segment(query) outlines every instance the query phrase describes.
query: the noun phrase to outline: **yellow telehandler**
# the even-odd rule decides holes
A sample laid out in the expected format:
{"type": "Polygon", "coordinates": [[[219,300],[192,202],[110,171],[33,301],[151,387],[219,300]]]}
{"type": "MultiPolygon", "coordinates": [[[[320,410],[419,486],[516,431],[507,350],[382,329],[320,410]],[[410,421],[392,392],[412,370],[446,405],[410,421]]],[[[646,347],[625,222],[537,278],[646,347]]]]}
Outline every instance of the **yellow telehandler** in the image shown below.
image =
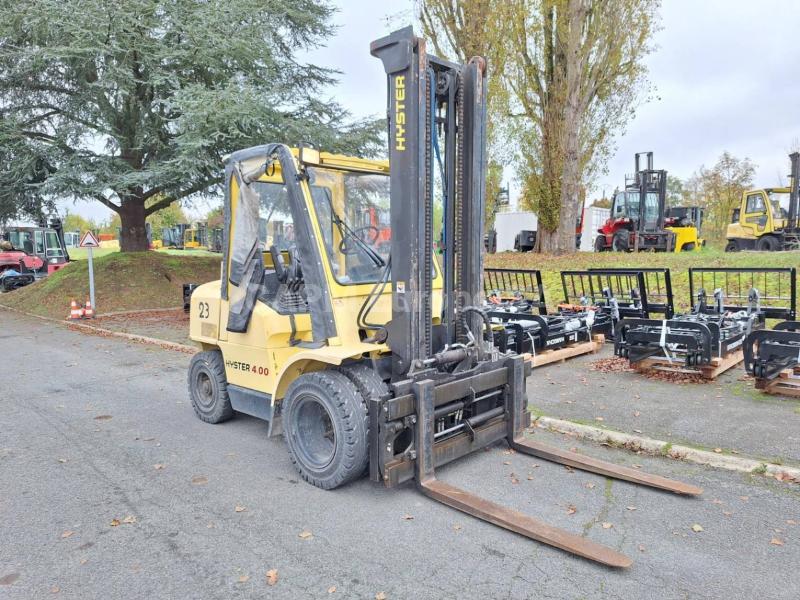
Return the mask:
{"type": "Polygon", "coordinates": [[[613,567],[627,567],[632,560],[615,550],[548,525],[436,479],[435,468],[504,439],[515,450],[580,469],[681,494],[700,494],[697,487],[534,442],[523,434],[530,423],[525,383],[529,367],[524,356],[499,351],[492,343],[492,326],[482,307],[482,254],[485,177],[485,61],[479,57],[462,66],[427,54],[425,43],[408,27],[372,43],[371,53],[382,60],[389,84],[389,162],[359,159],[273,143],[236,152],[226,160],[225,238],[221,280],[199,286],[191,296],[190,336],[204,348],[191,361],[188,378],[191,401],[198,418],[211,423],[221,423],[240,411],[269,421],[269,435],[283,433],[294,465],[304,481],[330,490],[369,473],[371,479],[392,487],[412,479],[426,496],[528,537],[613,567]],[[441,262],[433,254],[434,193],[444,194],[441,262]],[[363,214],[373,214],[390,227],[381,232],[363,214]],[[434,167],[437,162],[441,185],[434,187],[434,167]]]}

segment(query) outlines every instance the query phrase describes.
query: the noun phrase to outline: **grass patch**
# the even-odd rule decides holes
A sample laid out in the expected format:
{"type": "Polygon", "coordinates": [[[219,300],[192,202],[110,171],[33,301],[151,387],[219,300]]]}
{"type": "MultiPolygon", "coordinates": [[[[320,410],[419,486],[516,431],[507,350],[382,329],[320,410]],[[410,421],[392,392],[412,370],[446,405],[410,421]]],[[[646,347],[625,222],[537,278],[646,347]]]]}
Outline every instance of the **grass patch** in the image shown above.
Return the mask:
{"type": "MultiPolygon", "coordinates": [[[[137,253],[112,252],[94,259],[96,302],[99,313],[144,309],[177,307],[182,305],[182,283],[202,283],[218,279],[220,271],[220,255],[206,256],[175,256],[165,253],[153,251],[137,253]]],[[[78,260],[46,278],[16,291],[0,295],[1,304],[39,315],[56,318],[67,318],[71,298],[83,304],[88,296],[88,261],[78,260]]]]}
{"type": "Polygon", "coordinates": [[[641,252],[637,254],[606,252],[601,253],[579,252],[558,256],[529,253],[505,252],[486,256],[485,267],[496,268],[538,269],[542,272],[547,304],[553,306],[564,299],[560,273],[564,270],[581,270],[591,268],[628,267],[641,267],[670,268],[676,311],[690,309],[688,269],[692,267],[757,267],[792,267],[797,265],[800,252],[750,252],[726,253],[720,250],[705,248],[700,251],[679,253],[663,253],[641,252]]]}
{"type": "Polygon", "coordinates": [[[666,442],[662,447],[660,451],[661,455],[665,457],[669,456],[672,450],[673,446],[672,442],[666,442]]]}

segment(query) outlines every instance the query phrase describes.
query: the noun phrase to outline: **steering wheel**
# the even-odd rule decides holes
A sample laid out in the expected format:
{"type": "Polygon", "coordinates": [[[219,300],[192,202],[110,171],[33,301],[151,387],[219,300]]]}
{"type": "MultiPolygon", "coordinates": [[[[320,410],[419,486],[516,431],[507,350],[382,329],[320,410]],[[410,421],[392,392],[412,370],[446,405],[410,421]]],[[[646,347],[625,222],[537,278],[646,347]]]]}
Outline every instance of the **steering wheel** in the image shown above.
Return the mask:
{"type": "Polygon", "coordinates": [[[296,246],[292,246],[287,249],[290,259],[290,263],[287,267],[281,253],[275,245],[270,246],[270,252],[278,281],[288,286],[291,291],[297,291],[303,283],[303,279],[302,270],[299,257],[296,251],[296,246]]]}
{"type": "MultiPolygon", "coordinates": [[[[380,230],[376,227],[371,225],[367,225],[358,228],[352,231],[352,235],[356,236],[369,245],[374,247],[380,236],[380,230]],[[362,233],[367,233],[368,235],[362,235],[362,233]]],[[[351,247],[347,242],[347,238],[343,238],[339,245],[339,251],[345,255],[350,255],[355,253],[355,247],[351,247]]]]}

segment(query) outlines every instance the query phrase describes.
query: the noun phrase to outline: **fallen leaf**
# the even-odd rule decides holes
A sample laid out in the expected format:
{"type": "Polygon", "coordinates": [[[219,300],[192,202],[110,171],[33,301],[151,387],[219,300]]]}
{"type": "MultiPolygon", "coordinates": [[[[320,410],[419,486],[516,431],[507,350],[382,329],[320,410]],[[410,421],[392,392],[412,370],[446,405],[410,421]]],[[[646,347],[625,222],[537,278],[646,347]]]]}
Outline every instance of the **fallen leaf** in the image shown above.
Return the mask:
{"type": "Polygon", "coordinates": [[[642,431],[637,429],[633,429],[633,432],[638,434],[642,434],[642,431]]]}
{"type": "Polygon", "coordinates": [[[328,588],[327,592],[328,594],[332,594],[336,592],[337,588],[336,586],[332,586],[328,588]]]}
{"type": "Polygon", "coordinates": [[[270,569],[266,574],[266,581],[269,586],[273,586],[277,583],[278,579],[278,571],[275,569],[270,569]]]}
{"type": "Polygon", "coordinates": [[[404,520],[413,520],[414,518],[414,516],[409,514],[405,514],[402,518],[404,520]]]}
{"type": "Polygon", "coordinates": [[[512,464],[508,461],[504,461],[503,464],[505,465],[509,465],[512,464]]]}
{"type": "Polygon", "coordinates": [[[247,510],[246,507],[238,505],[236,505],[234,510],[238,513],[243,512],[247,510]]]}
{"type": "Polygon", "coordinates": [[[248,581],[249,581],[250,577],[249,575],[242,575],[238,578],[238,582],[240,583],[244,583],[248,581]]]}
{"type": "Polygon", "coordinates": [[[61,538],[64,539],[64,538],[68,538],[74,534],[74,532],[70,530],[66,530],[61,534],[61,538]]]}
{"type": "Polygon", "coordinates": [[[56,594],[60,592],[60,588],[58,586],[55,586],[51,587],[50,591],[52,594],[56,594]]]}
{"type": "Polygon", "coordinates": [[[164,469],[165,465],[160,463],[156,463],[158,464],[154,464],[153,466],[155,470],[160,470],[164,469]]]}
{"type": "Polygon", "coordinates": [[[634,411],[633,414],[634,417],[639,417],[640,415],[640,411],[634,411]]]}
{"type": "Polygon", "coordinates": [[[638,550],[643,553],[644,551],[645,553],[645,548],[643,544],[642,546],[641,543],[638,547],[638,550]]]}
{"type": "Polygon", "coordinates": [[[534,479],[535,478],[531,475],[528,475],[527,477],[527,481],[528,479],[529,481],[534,479]]]}
{"type": "Polygon", "coordinates": [[[67,459],[65,458],[58,458],[57,461],[62,464],[67,462],[67,459]]]}
{"type": "Polygon", "coordinates": [[[119,526],[120,524],[120,520],[115,518],[111,521],[110,525],[113,527],[119,526]]]}
{"type": "Polygon", "coordinates": [[[726,516],[730,516],[734,513],[731,511],[722,511],[723,515],[726,516]]]}
{"type": "Polygon", "coordinates": [[[691,528],[694,532],[702,532],[705,530],[704,529],[701,525],[697,524],[693,524],[691,528]]]}
{"type": "Polygon", "coordinates": [[[598,416],[594,419],[599,422],[605,421],[604,420],[604,418],[600,416],[598,416]]]}
{"type": "Polygon", "coordinates": [[[749,500],[749,496],[740,496],[740,500],[744,501],[748,501],[749,500]]]}
{"type": "Polygon", "coordinates": [[[722,453],[722,449],[720,448],[714,448],[714,452],[717,453],[722,453]]]}
{"type": "Polygon", "coordinates": [[[103,414],[105,415],[98,415],[94,417],[94,420],[102,421],[109,420],[113,418],[112,415],[107,415],[103,414]]]}
{"type": "Polygon", "coordinates": [[[455,531],[459,531],[462,529],[462,525],[458,524],[454,524],[452,527],[453,530],[455,531]]]}
{"type": "Polygon", "coordinates": [[[574,514],[577,512],[577,508],[573,505],[569,505],[567,508],[567,514],[570,515],[574,514]]]}
{"type": "Polygon", "coordinates": [[[203,475],[197,475],[199,476],[194,476],[190,482],[194,485],[204,485],[208,483],[208,477],[203,475]]]}
{"type": "Polygon", "coordinates": [[[387,597],[385,593],[383,592],[378,592],[375,596],[375,600],[386,600],[387,597]]]}
{"type": "Polygon", "coordinates": [[[781,539],[777,538],[772,538],[770,542],[771,545],[782,546],[784,545],[784,543],[781,539]]]}
{"type": "Polygon", "coordinates": [[[531,468],[539,468],[539,465],[534,463],[535,464],[531,464],[531,468]]]}
{"type": "Polygon", "coordinates": [[[129,515],[122,519],[122,523],[129,524],[135,523],[136,521],[136,517],[134,516],[129,515]]]}
{"type": "Polygon", "coordinates": [[[638,510],[637,509],[637,507],[635,506],[626,506],[627,510],[632,511],[638,510]]]}
{"type": "Polygon", "coordinates": [[[593,483],[586,483],[584,487],[588,489],[593,489],[595,486],[595,484],[593,483]]]}
{"type": "Polygon", "coordinates": [[[792,525],[797,525],[797,521],[793,519],[790,519],[786,521],[787,524],[792,525]]]}
{"type": "Polygon", "coordinates": [[[80,559],[79,563],[82,565],[86,564],[88,561],[89,560],[85,558],[81,558],[83,559],[80,559]]]}
{"type": "Polygon", "coordinates": [[[714,504],[716,504],[719,505],[724,503],[721,500],[717,499],[713,499],[712,502],[714,504]]]}
{"type": "Polygon", "coordinates": [[[517,484],[519,483],[519,479],[513,474],[511,476],[511,483],[513,484],[517,484]]]}
{"type": "Polygon", "coordinates": [[[304,539],[309,539],[313,538],[313,533],[307,530],[302,530],[298,535],[299,538],[304,539]]]}
{"type": "Polygon", "coordinates": [[[567,465],[564,466],[565,470],[566,470],[571,473],[574,473],[574,469],[571,467],[567,465]]]}
{"type": "Polygon", "coordinates": [[[613,527],[613,524],[609,522],[604,522],[601,524],[603,529],[609,529],[613,527]]]}

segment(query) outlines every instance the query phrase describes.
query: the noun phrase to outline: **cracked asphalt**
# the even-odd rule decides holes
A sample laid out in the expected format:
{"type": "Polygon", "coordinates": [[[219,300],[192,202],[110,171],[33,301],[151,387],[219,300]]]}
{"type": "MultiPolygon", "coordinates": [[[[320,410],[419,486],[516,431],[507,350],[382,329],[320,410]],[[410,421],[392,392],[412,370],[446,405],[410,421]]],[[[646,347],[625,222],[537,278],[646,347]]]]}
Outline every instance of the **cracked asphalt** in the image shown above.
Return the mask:
{"type": "Polygon", "coordinates": [[[741,363],[711,382],[679,384],[653,380],[634,372],[605,373],[591,369],[592,364],[601,359],[613,358],[613,344],[606,344],[600,353],[577,357],[561,364],[551,364],[536,369],[528,385],[530,404],[546,415],[669,441],[713,449],[719,448],[753,458],[800,466],[800,399],[765,394],[755,389],[752,379],[748,378],[741,363]]]}
{"type": "MultiPolygon", "coordinates": [[[[535,438],[703,486],[704,496],[690,499],[610,480],[508,452],[502,444],[438,470],[441,479],[622,551],[636,561],[626,572],[609,570],[477,520],[424,497],[409,485],[390,491],[365,479],[330,493],[297,481],[281,438],[267,439],[265,423],[245,416],[215,427],[196,420],[188,401],[185,380],[188,355],[114,339],[90,336],[0,310],[0,349],[13,364],[0,383],[0,597],[11,600],[37,598],[372,598],[382,591],[387,598],[659,598],[796,598],[800,583],[800,492],[797,486],[584,444],[563,436],[536,431],[535,438]],[[277,584],[267,586],[266,571],[277,569],[277,584]]],[[[540,382],[531,381],[531,398],[540,382]]]]}

